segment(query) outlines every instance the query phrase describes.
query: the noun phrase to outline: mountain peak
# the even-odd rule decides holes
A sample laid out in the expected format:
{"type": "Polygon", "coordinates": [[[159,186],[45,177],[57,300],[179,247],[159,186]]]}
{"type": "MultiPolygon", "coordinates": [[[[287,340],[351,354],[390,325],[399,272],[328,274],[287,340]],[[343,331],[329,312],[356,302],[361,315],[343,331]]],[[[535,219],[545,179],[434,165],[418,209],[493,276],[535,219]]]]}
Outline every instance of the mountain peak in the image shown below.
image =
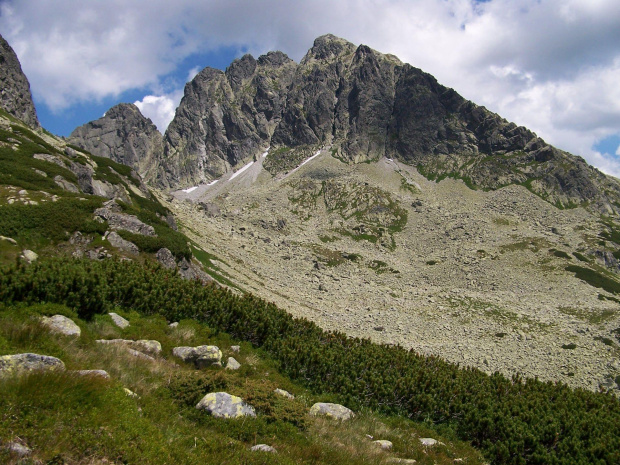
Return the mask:
{"type": "Polygon", "coordinates": [[[316,38],[312,47],[301,61],[301,64],[305,64],[312,60],[323,61],[330,61],[334,60],[342,55],[353,53],[357,47],[353,44],[332,34],[326,34],[316,38]]]}

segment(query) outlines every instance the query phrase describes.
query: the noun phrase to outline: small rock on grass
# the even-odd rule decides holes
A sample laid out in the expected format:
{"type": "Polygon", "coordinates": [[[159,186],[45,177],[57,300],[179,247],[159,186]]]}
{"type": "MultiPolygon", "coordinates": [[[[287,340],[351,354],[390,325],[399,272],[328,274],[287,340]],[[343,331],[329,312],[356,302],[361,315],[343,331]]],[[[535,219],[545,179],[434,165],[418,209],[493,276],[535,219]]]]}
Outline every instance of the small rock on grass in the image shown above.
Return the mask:
{"type": "Polygon", "coordinates": [[[277,453],[276,449],[271,446],[264,444],[259,444],[254,446],[249,450],[256,452],[260,452],[277,453]]]}
{"type": "Polygon", "coordinates": [[[65,371],[65,364],[59,358],[31,353],[21,353],[23,354],[6,355],[0,357],[0,376],[5,375],[10,375],[14,373],[21,374],[36,371],[65,371]]]}
{"type": "Polygon", "coordinates": [[[293,399],[295,398],[294,395],[293,395],[287,391],[277,388],[274,391],[276,394],[287,398],[292,400],[293,399]]]}
{"type": "Polygon", "coordinates": [[[76,374],[80,376],[96,377],[100,377],[106,379],[110,379],[110,375],[104,370],[96,369],[94,370],[78,370],[74,372],[76,374]]]}
{"type": "Polygon", "coordinates": [[[391,441],[387,440],[376,440],[372,442],[375,444],[383,450],[389,451],[390,450],[393,448],[393,444],[391,441]]]}
{"type": "Polygon", "coordinates": [[[42,323],[46,326],[52,331],[67,336],[73,336],[80,337],[81,333],[81,329],[74,321],[67,317],[62,315],[57,314],[51,317],[42,317],[42,323]]]}
{"type": "Polygon", "coordinates": [[[126,328],[126,327],[130,326],[130,325],[129,321],[117,314],[110,311],[109,315],[112,319],[115,324],[122,329],[126,328]]]}
{"type": "Polygon", "coordinates": [[[240,346],[238,345],[234,345],[230,347],[230,350],[235,353],[239,353],[240,351],[240,346]]]}
{"type": "Polygon", "coordinates": [[[235,359],[233,357],[229,357],[227,361],[226,368],[228,370],[238,370],[241,366],[241,364],[235,359]]]}
{"type": "Polygon", "coordinates": [[[32,454],[32,449],[18,442],[12,441],[14,442],[10,442],[6,445],[6,449],[11,453],[15,455],[20,458],[26,457],[32,454]]]}
{"type": "Polygon", "coordinates": [[[311,408],[309,412],[310,416],[325,416],[329,418],[345,421],[351,419],[356,415],[351,410],[339,404],[329,403],[315,403],[311,408]]]}

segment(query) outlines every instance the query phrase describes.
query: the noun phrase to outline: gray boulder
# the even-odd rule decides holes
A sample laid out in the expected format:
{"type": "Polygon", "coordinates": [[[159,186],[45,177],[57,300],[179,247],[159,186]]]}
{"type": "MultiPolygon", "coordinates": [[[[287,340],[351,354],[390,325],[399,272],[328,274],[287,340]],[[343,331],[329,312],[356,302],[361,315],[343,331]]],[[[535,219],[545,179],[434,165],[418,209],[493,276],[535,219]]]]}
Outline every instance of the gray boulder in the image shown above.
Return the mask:
{"type": "Polygon", "coordinates": [[[42,317],[42,322],[45,326],[49,327],[51,331],[62,334],[66,336],[75,336],[80,337],[81,333],[81,329],[74,321],[67,317],[62,315],[55,315],[51,317],[42,317]]]}
{"type": "Polygon", "coordinates": [[[229,394],[225,392],[217,392],[206,394],[196,406],[197,409],[206,411],[216,418],[239,418],[245,416],[255,417],[256,415],[254,408],[246,403],[241,398],[229,394]]]}
{"type": "Polygon", "coordinates": [[[65,364],[59,358],[31,353],[19,354],[0,356],[0,376],[9,376],[13,374],[22,374],[37,371],[65,371],[65,364]]]}
{"type": "Polygon", "coordinates": [[[383,450],[387,451],[392,450],[393,446],[392,442],[388,440],[376,440],[372,442],[383,450]]]}
{"type": "Polygon", "coordinates": [[[16,441],[12,441],[5,446],[8,451],[15,456],[19,458],[24,458],[30,456],[32,453],[32,449],[16,441]]]}
{"type": "Polygon", "coordinates": [[[339,404],[331,403],[315,403],[311,408],[309,412],[310,416],[324,416],[329,418],[343,421],[348,420],[354,417],[356,415],[351,410],[339,404]]]}
{"type": "Polygon", "coordinates": [[[136,216],[117,212],[107,206],[94,210],[95,219],[99,218],[108,222],[110,229],[115,230],[123,230],[138,234],[149,236],[157,236],[153,227],[142,222],[136,216]]]}
{"type": "Polygon", "coordinates": [[[131,326],[130,325],[129,321],[117,314],[113,312],[108,313],[108,314],[112,319],[114,323],[115,324],[122,329],[127,328],[125,327],[131,326]]]}
{"type": "Polygon", "coordinates": [[[28,263],[32,263],[38,259],[38,254],[31,250],[26,249],[22,251],[22,258],[28,263]]]}
{"type": "Polygon", "coordinates": [[[174,256],[170,250],[166,248],[162,248],[157,251],[156,256],[157,261],[166,269],[175,269],[177,265],[174,256]]]}
{"type": "Polygon", "coordinates": [[[66,180],[64,177],[60,175],[56,175],[54,178],[54,182],[60,187],[64,190],[74,193],[79,193],[80,191],[78,187],[74,184],[66,180]]]}
{"type": "Polygon", "coordinates": [[[40,127],[32,97],[28,80],[23,72],[19,61],[14,51],[4,38],[0,35],[0,106],[7,112],[25,123],[32,128],[38,128],[40,127]]]}
{"type": "Polygon", "coordinates": [[[287,398],[292,400],[295,398],[294,395],[293,395],[287,391],[279,388],[276,388],[274,391],[276,394],[287,398]]]}

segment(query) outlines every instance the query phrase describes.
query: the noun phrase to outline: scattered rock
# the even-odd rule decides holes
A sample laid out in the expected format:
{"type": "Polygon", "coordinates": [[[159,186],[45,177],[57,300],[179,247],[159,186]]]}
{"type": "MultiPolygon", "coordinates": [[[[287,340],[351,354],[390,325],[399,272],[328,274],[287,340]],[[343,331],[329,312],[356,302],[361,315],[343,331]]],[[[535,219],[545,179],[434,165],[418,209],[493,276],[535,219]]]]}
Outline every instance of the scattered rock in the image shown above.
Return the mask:
{"type": "Polygon", "coordinates": [[[419,438],[420,443],[424,446],[428,447],[432,447],[436,445],[440,445],[444,444],[432,438],[419,438]]]}
{"type": "Polygon", "coordinates": [[[30,250],[26,249],[22,251],[22,258],[28,263],[32,263],[38,259],[38,254],[30,250]]]}
{"type": "Polygon", "coordinates": [[[112,319],[115,324],[122,329],[126,328],[130,325],[129,321],[117,314],[110,311],[109,315],[112,319]]]}
{"type": "Polygon", "coordinates": [[[145,360],[151,361],[155,361],[155,358],[149,355],[134,349],[128,348],[127,350],[129,354],[135,357],[145,360]]]}
{"type": "Polygon", "coordinates": [[[65,371],[65,364],[58,358],[49,356],[30,353],[20,354],[0,356],[0,375],[9,375],[13,373],[21,374],[36,371],[65,371]]]}
{"type": "Polygon", "coordinates": [[[235,353],[239,353],[240,351],[240,346],[238,345],[234,345],[230,347],[230,350],[235,353]]]}
{"type": "Polygon", "coordinates": [[[139,399],[140,397],[134,392],[127,388],[123,388],[124,391],[127,396],[135,399],[139,399]]]}
{"type": "Polygon", "coordinates": [[[80,376],[95,377],[100,377],[106,379],[110,379],[110,376],[108,372],[104,370],[97,369],[95,370],[78,370],[74,372],[76,374],[80,376]]]}
{"type": "Polygon", "coordinates": [[[229,357],[226,364],[226,369],[229,370],[238,370],[241,366],[241,364],[235,359],[233,357],[229,357]]]}
{"type": "Polygon", "coordinates": [[[17,241],[11,238],[3,236],[0,235],[0,241],[7,241],[14,245],[17,245],[17,241]]]}
{"type": "Polygon", "coordinates": [[[117,248],[123,251],[136,255],[139,253],[139,248],[133,243],[129,241],[122,238],[117,232],[113,231],[105,236],[108,241],[112,246],[117,248]]]}
{"type": "Polygon", "coordinates": [[[339,404],[329,403],[315,403],[311,408],[309,412],[310,416],[326,416],[326,417],[344,421],[349,419],[355,416],[353,412],[349,409],[339,404]]]}
{"type": "Polygon", "coordinates": [[[387,459],[388,464],[389,463],[408,464],[414,464],[418,462],[414,459],[407,459],[401,458],[391,457],[387,459]]]}
{"type": "Polygon", "coordinates": [[[172,328],[177,328],[179,324],[179,322],[173,322],[169,324],[169,327],[172,328]]]}
{"type": "Polygon", "coordinates": [[[264,444],[260,444],[253,446],[250,450],[254,452],[260,452],[277,453],[276,449],[268,445],[264,444]]]}
{"type": "Polygon", "coordinates": [[[49,317],[42,317],[42,323],[49,328],[54,332],[62,334],[66,336],[75,336],[80,337],[81,333],[81,329],[74,321],[67,317],[62,315],[56,315],[49,317]]]}
{"type": "Polygon", "coordinates": [[[182,278],[189,280],[198,280],[204,283],[211,281],[213,279],[206,273],[197,265],[193,261],[189,261],[182,257],[178,264],[178,272],[182,278]]]}
{"type": "Polygon", "coordinates": [[[96,342],[101,344],[122,346],[139,352],[142,354],[147,354],[156,356],[160,354],[162,350],[161,343],[155,340],[137,340],[115,339],[110,340],[97,340],[96,342]]]}
{"type": "Polygon", "coordinates": [[[13,441],[6,444],[6,449],[11,453],[20,458],[26,457],[32,454],[32,449],[18,442],[13,441]]]}
{"type": "Polygon", "coordinates": [[[393,446],[392,442],[388,440],[376,440],[372,443],[375,444],[383,450],[387,451],[392,450],[393,446]]]}
{"type": "Polygon", "coordinates": [[[276,394],[287,398],[292,400],[293,399],[295,398],[294,395],[293,395],[287,391],[277,388],[274,391],[276,394]]]}
{"type": "Polygon", "coordinates": [[[173,348],[172,354],[186,362],[193,362],[197,368],[203,368],[208,366],[221,364],[222,352],[217,346],[203,345],[204,346],[190,347],[177,347],[173,348]]]}
{"type": "Polygon", "coordinates": [[[245,416],[255,417],[256,415],[254,408],[247,404],[240,398],[229,394],[225,392],[217,392],[206,394],[196,406],[196,408],[200,410],[205,410],[213,416],[217,418],[237,418],[245,416]]]}

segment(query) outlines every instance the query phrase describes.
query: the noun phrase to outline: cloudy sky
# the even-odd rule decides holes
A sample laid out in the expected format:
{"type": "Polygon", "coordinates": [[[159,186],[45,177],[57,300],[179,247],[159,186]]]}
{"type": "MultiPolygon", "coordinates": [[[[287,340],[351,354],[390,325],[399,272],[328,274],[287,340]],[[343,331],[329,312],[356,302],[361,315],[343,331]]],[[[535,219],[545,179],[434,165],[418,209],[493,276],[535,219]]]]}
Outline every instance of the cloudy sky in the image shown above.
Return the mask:
{"type": "Polygon", "coordinates": [[[0,32],[15,50],[30,81],[41,123],[50,131],[66,136],[77,126],[101,116],[109,107],[120,102],[135,102],[163,133],[181,99],[185,82],[206,65],[224,69],[231,60],[248,52],[257,56],[270,50],[282,50],[298,62],[317,36],[330,32],[357,44],[362,43],[399,58],[434,75],[443,84],[456,89],[461,95],[535,131],[553,145],[580,155],[604,171],[620,178],[620,0],[371,0],[131,0],[0,0],[0,32]]]}

